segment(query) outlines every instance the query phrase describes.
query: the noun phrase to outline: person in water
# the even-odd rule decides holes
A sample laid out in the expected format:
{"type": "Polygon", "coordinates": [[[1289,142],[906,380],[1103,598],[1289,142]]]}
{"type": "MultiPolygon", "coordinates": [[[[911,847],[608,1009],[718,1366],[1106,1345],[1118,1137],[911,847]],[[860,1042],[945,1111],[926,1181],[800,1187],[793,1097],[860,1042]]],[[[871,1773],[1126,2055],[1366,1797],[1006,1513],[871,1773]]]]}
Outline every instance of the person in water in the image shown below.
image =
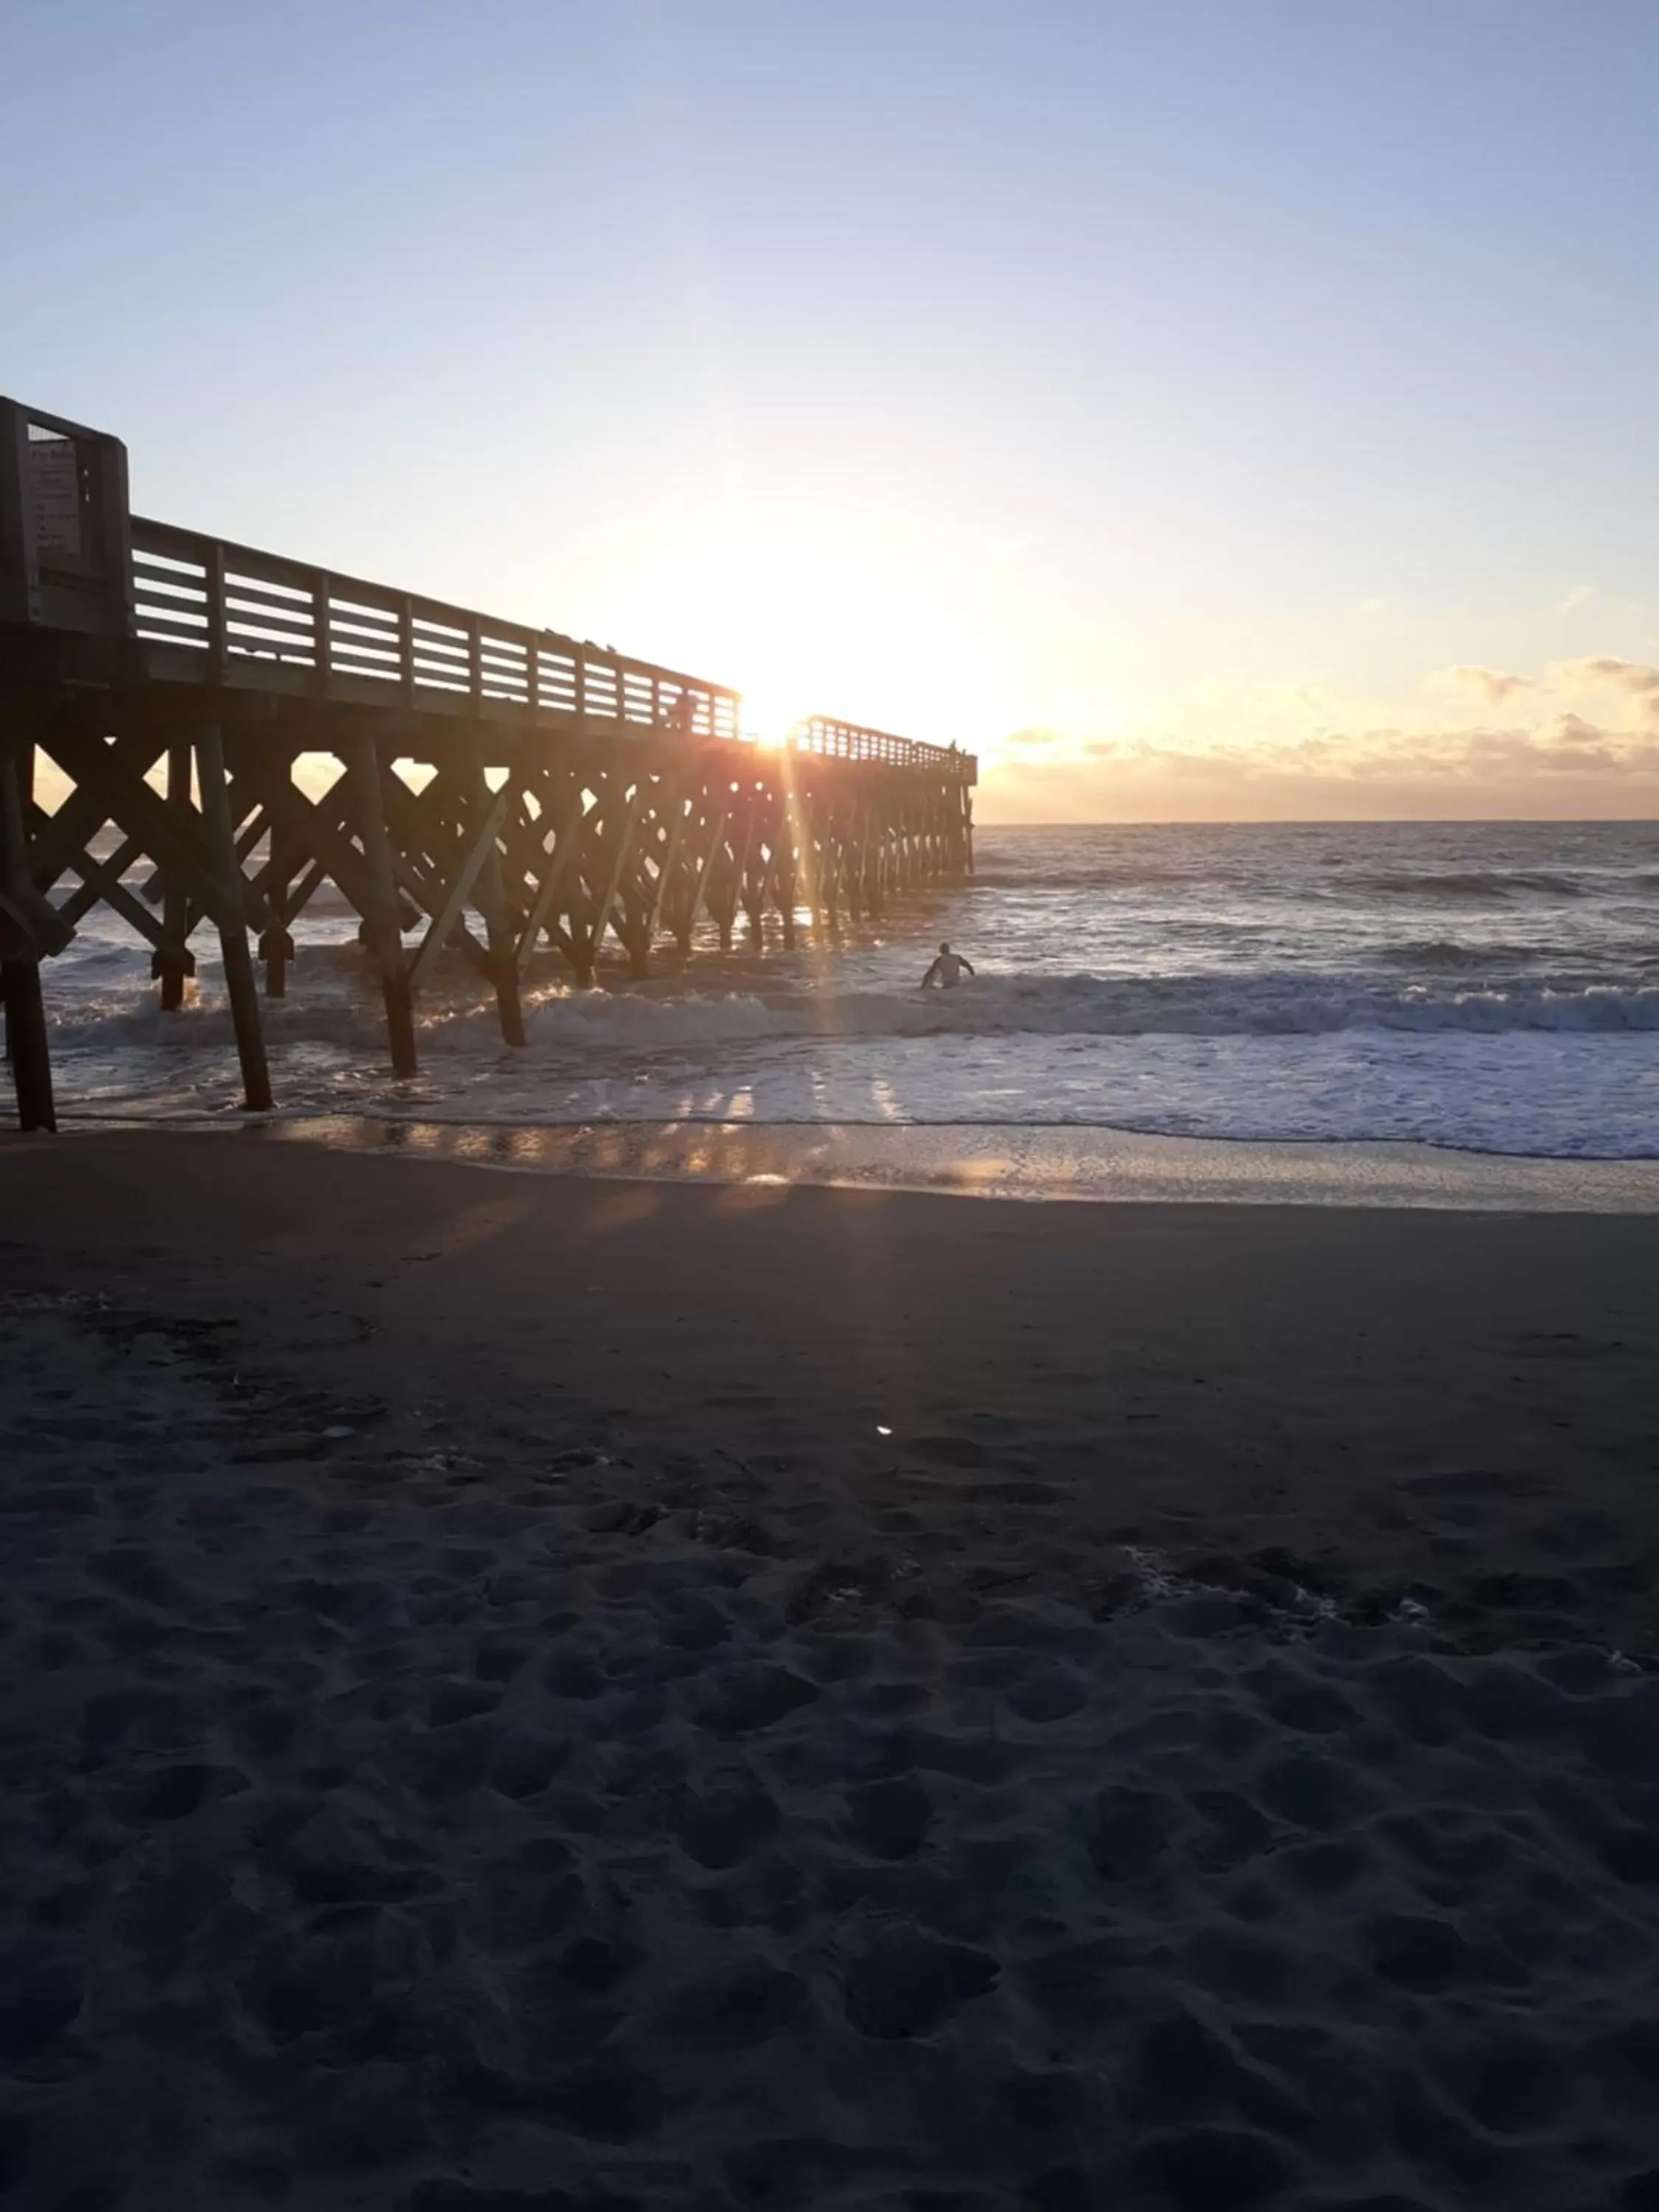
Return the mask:
{"type": "Polygon", "coordinates": [[[971,964],[964,957],[953,952],[949,942],[941,942],[938,953],[923,978],[921,988],[926,988],[937,983],[939,988],[948,990],[956,987],[963,970],[971,977],[975,972],[971,964]]]}

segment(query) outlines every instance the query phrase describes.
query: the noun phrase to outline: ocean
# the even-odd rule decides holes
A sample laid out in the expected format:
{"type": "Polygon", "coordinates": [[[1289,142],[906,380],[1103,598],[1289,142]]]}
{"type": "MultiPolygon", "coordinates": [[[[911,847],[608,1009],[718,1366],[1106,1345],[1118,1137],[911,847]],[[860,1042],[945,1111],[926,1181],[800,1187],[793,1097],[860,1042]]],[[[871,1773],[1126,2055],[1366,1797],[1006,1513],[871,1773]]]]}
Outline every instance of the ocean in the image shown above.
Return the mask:
{"type": "MultiPolygon", "coordinates": [[[[1248,1140],[1413,1141],[1473,1152],[1584,1160],[1659,1157],[1659,824],[1409,824],[983,829],[973,881],[915,899],[878,925],[851,926],[841,945],[720,957],[710,941],[634,987],[617,953],[593,993],[573,992],[551,952],[530,965],[527,1048],[502,1046],[487,992],[459,958],[441,968],[420,1006],[422,1074],[400,1084],[387,1073],[378,995],[344,906],[317,902],[301,921],[289,997],[265,1009],[277,1097],[283,1113],[435,1124],[527,1126],[627,1122],[1103,1129],[1248,1140]],[[967,954],[976,976],[950,994],[916,988],[939,939],[967,954]]],[[[119,920],[99,908],[46,975],[60,1103],[65,1120],[191,1123],[234,1114],[238,1078],[210,930],[198,936],[199,987],[183,1014],[159,1012],[144,950],[119,920]]]]}

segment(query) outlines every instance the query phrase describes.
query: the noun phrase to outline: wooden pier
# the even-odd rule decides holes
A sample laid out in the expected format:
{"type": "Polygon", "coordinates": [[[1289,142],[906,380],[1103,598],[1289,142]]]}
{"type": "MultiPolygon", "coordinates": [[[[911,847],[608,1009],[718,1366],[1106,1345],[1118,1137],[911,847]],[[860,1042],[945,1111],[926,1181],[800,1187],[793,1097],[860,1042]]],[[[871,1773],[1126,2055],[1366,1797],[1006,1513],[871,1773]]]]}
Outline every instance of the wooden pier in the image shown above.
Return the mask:
{"type": "Polygon", "coordinates": [[[416,1072],[415,1000],[440,951],[457,950],[492,987],[506,1042],[524,1042],[520,982],[532,951],[554,946],[575,984],[591,985],[609,938],[641,979],[664,938],[687,951],[702,916],[729,951],[739,915],[758,945],[878,915],[908,891],[972,871],[972,757],[826,718],[805,721],[775,746],[746,737],[736,690],[602,648],[131,515],[124,447],[114,438],[0,398],[0,957],[8,1047],[23,1128],[56,1126],[41,971],[94,905],[108,906],[148,943],[162,1008],[183,1006],[198,930],[217,932],[247,1108],[274,1104],[259,1000],[288,990],[296,919],[326,883],[352,908],[382,999],[393,1070],[416,1072]],[[42,758],[69,787],[52,811],[42,805],[42,758]]]}

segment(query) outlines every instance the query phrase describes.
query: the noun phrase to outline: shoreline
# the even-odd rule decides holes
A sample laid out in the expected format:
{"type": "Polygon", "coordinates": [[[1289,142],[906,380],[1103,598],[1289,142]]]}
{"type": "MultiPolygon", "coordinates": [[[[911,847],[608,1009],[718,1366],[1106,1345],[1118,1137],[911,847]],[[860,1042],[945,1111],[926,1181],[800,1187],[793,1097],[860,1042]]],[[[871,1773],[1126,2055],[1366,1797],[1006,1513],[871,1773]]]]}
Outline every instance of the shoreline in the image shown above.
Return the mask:
{"type": "Polygon", "coordinates": [[[882,1189],[1048,1203],[1243,1205],[1608,1214],[1659,1212],[1659,1159],[1565,1158],[1459,1151],[1419,1144],[1188,1138],[1077,1124],[878,1124],[622,1121],[523,1123],[317,1114],[175,1123],[74,1116],[62,1133],[68,1138],[118,1133],[256,1137],[368,1155],[448,1161],[529,1173],[606,1179],[882,1189]]]}

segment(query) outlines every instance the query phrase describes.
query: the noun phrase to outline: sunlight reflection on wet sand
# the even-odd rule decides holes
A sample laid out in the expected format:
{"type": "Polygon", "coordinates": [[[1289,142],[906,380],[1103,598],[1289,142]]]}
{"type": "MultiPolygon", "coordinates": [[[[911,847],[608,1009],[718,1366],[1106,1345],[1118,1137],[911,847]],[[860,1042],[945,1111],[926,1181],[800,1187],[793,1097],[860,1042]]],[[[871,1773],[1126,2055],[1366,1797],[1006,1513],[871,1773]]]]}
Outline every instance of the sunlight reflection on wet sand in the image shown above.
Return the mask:
{"type": "Polygon", "coordinates": [[[943,1192],[975,1197],[1153,1202],[1266,1203],[1608,1212],[1659,1212],[1659,1162],[1586,1162],[1451,1152],[1417,1145],[1261,1144],[1128,1134],[1097,1127],[644,1123],[512,1126],[383,1121],[352,1116],[316,1116],[267,1124],[261,1137],[530,1171],[626,1179],[708,1181],[731,1186],[763,1204],[797,1183],[943,1192]]]}

